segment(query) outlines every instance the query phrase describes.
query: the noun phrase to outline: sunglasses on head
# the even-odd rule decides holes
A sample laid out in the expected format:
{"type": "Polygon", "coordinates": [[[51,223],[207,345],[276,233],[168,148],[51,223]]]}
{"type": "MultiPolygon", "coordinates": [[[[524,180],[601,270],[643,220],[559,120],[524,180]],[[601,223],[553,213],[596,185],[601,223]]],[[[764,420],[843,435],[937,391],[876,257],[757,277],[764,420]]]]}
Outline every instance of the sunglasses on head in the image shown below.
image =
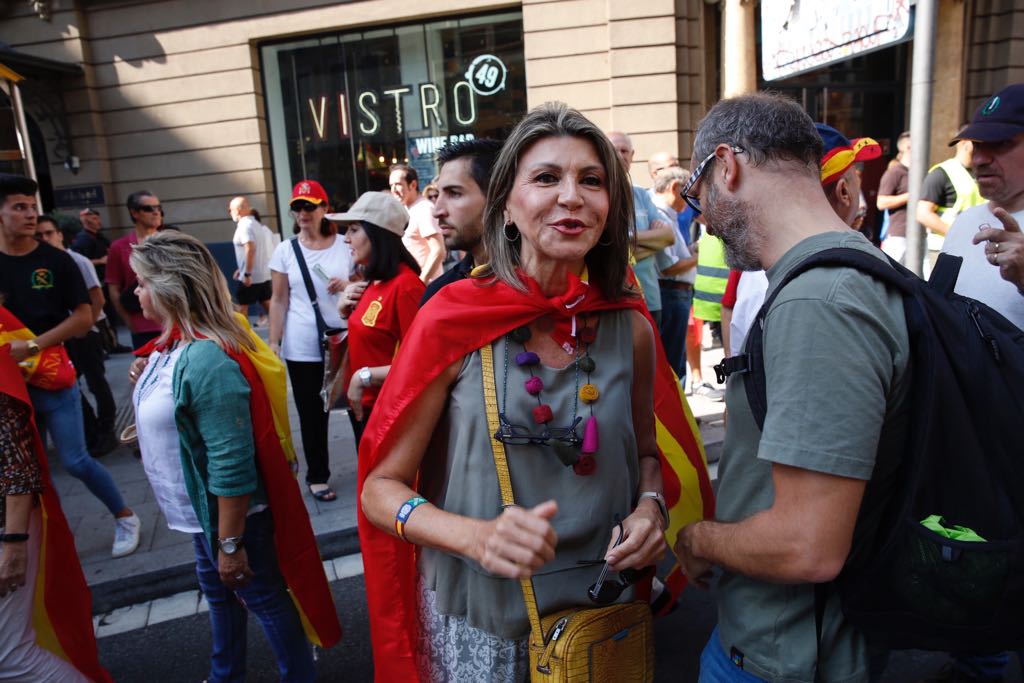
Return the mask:
{"type": "Polygon", "coordinates": [[[137,210],[147,213],[154,213],[158,212],[162,214],[163,210],[161,205],[157,204],[158,205],[145,205],[139,206],[137,210]]]}
{"type": "Polygon", "coordinates": [[[290,210],[296,213],[305,212],[313,213],[320,205],[303,200],[299,200],[290,204],[290,210]]]}
{"type": "MultiPolygon", "coordinates": [[[[620,570],[618,580],[606,580],[610,569],[609,563],[605,562],[597,581],[588,590],[588,598],[597,605],[605,605],[615,602],[622,594],[630,586],[651,576],[654,570],[654,566],[649,566],[639,569],[628,568],[620,570]]],[[[622,541],[624,537],[624,530],[620,516],[616,513],[615,520],[618,527],[618,537],[613,547],[617,547],[622,541]]]]}

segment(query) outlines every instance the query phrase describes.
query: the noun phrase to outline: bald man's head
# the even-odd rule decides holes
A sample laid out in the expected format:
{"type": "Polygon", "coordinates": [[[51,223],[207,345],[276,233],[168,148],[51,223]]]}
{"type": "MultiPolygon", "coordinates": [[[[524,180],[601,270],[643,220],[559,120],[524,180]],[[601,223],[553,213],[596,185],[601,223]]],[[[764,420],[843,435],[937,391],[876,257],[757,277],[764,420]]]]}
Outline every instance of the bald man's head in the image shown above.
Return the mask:
{"type": "Polygon", "coordinates": [[[656,179],[659,172],[667,168],[680,167],[679,158],[671,152],[662,152],[657,152],[651,155],[648,161],[649,171],[652,179],[656,179]]]}
{"type": "Polygon", "coordinates": [[[229,212],[232,219],[236,222],[242,217],[250,215],[252,211],[251,207],[248,201],[245,197],[240,196],[233,198],[229,204],[229,212]]]}
{"type": "Polygon", "coordinates": [[[634,154],[634,149],[630,137],[625,133],[618,131],[612,131],[607,134],[609,139],[617,151],[624,164],[628,173],[631,166],[634,154]]]}

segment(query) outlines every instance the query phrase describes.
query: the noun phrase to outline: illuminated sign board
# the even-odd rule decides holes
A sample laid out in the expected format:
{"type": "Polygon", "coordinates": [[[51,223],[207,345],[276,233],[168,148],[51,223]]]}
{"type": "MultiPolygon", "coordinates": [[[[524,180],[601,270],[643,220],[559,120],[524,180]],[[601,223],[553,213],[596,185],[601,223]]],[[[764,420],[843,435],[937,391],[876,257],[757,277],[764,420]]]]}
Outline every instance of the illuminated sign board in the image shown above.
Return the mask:
{"type": "Polygon", "coordinates": [[[911,38],[910,0],[791,0],[761,0],[762,63],[764,80],[769,81],[787,78],[865,53],[893,45],[911,38]]]}

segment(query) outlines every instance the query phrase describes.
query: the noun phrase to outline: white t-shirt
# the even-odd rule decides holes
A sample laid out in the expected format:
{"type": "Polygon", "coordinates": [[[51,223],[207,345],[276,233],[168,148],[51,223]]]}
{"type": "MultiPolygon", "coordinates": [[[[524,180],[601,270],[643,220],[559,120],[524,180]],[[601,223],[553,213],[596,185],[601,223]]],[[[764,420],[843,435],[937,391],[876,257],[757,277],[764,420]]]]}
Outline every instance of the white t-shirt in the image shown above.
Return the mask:
{"type": "MultiPolygon", "coordinates": [[[[973,237],[983,227],[1003,229],[1002,224],[990,210],[989,202],[963,211],[953,223],[944,241],[942,252],[962,257],[963,261],[954,290],[958,294],[979,300],[997,311],[1020,328],[1024,330],[1024,298],[1015,285],[1005,280],[1000,276],[998,267],[990,264],[985,255],[985,243],[972,244],[973,237]]],[[[1020,224],[1024,224],[1024,210],[1011,214],[1020,224]]]]}
{"type": "Polygon", "coordinates": [[[241,217],[237,223],[236,230],[232,240],[235,251],[240,281],[246,271],[246,260],[245,245],[251,242],[255,245],[255,254],[253,263],[251,283],[255,284],[269,281],[271,277],[269,266],[270,251],[268,241],[263,234],[264,228],[252,215],[241,217]]]}
{"type": "MultiPolygon", "coordinates": [[[[408,209],[410,219],[403,236],[403,243],[422,268],[425,264],[430,252],[427,238],[439,234],[438,225],[432,214],[433,204],[423,197],[419,197],[408,209]]],[[[431,273],[425,275],[421,273],[421,278],[428,284],[443,272],[444,248],[442,244],[442,257],[437,263],[431,273]]]]}
{"type": "MultiPolygon", "coordinates": [[[[282,342],[282,358],[294,361],[314,362],[322,360],[315,316],[299,266],[290,239],[281,242],[272,255],[269,266],[271,271],[287,274],[289,286],[289,300],[282,342]]],[[[326,287],[329,280],[336,277],[347,281],[350,277],[352,264],[350,247],[337,235],[332,245],[326,249],[316,250],[307,249],[299,243],[313,283],[320,311],[328,327],[341,328],[348,327],[337,311],[340,295],[328,294],[326,287]]]]}
{"type": "Polygon", "coordinates": [[[746,271],[741,274],[737,288],[737,299],[733,311],[730,326],[730,353],[734,356],[739,355],[742,351],[743,342],[759,311],[764,302],[769,282],[764,270],[758,271],[746,271]]]}
{"type": "Polygon", "coordinates": [[[175,403],[172,390],[174,367],[185,345],[181,344],[169,352],[153,352],[133,392],[133,403],[142,462],[156,499],[170,529],[188,533],[202,533],[202,528],[187,492],[181,460],[179,438],[175,417],[175,403]]]}
{"type": "MultiPolygon", "coordinates": [[[[83,278],[87,291],[96,288],[101,288],[97,272],[93,263],[86,257],[72,250],[65,251],[70,255],[79,269],[83,278]]],[[[101,308],[97,321],[105,319],[106,315],[101,308]]],[[[90,331],[98,331],[94,325],[90,331]]]]}

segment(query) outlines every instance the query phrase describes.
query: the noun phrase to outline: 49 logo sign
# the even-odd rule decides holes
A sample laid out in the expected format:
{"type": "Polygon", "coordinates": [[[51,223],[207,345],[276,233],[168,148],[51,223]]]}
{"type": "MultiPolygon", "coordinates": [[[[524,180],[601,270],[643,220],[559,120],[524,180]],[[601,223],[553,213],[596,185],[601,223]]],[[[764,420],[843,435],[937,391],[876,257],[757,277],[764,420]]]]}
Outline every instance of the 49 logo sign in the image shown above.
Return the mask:
{"type": "Polygon", "coordinates": [[[465,75],[467,80],[474,92],[481,96],[488,96],[493,95],[504,89],[506,85],[507,69],[501,59],[494,55],[484,54],[475,58],[470,65],[465,75]]]}

